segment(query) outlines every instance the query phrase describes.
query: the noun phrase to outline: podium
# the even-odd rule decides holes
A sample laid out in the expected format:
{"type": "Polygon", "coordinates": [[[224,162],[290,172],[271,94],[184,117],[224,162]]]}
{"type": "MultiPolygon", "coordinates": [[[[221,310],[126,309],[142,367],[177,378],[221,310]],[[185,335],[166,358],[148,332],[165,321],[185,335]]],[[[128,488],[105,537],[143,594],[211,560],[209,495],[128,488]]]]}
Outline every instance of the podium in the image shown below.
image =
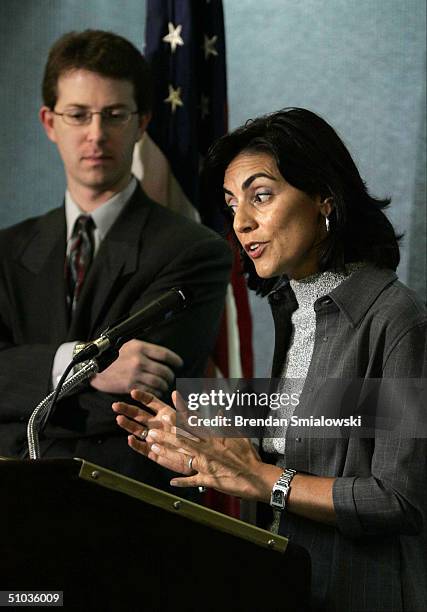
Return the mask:
{"type": "Polygon", "coordinates": [[[64,610],[125,612],[154,611],[254,611],[261,610],[302,612],[309,609],[310,560],[306,551],[284,538],[115,473],[80,459],[24,461],[0,459],[0,543],[0,590],[17,591],[63,591],[64,610]]]}

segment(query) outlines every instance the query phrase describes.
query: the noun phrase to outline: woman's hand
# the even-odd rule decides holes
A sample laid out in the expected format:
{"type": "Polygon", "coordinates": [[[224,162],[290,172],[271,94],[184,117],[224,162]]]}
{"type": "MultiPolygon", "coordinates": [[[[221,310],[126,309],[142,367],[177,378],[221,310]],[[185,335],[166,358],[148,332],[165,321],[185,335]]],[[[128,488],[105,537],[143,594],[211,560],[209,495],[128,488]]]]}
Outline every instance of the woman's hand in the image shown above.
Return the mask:
{"type": "MultiPolygon", "coordinates": [[[[162,421],[161,427],[150,427],[144,443],[134,440],[129,441],[130,446],[142,453],[158,464],[187,476],[173,479],[171,485],[179,487],[196,487],[201,486],[215,488],[219,491],[247,499],[269,502],[272,486],[283,471],[279,468],[262,462],[252,442],[245,438],[218,438],[206,436],[204,431],[202,437],[196,437],[175,427],[175,412],[159,400],[155,399],[150,403],[145,402],[150,409],[156,410],[157,419],[162,421]]],[[[183,400],[174,392],[172,396],[178,411],[183,409],[183,400]]]]}
{"type": "Polygon", "coordinates": [[[111,405],[114,412],[118,413],[116,419],[117,424],[131,434],[128,438],[128,444],[136,451],[148,456],[149,448],[145,441],[148,433],[151,428],[170,431],[175,422],[175,410],[160,400],[150,393],[136,389],[133,389],[130,394],[133,399],[149,407],[152,413],[136,406],[121,402],[116,402],[111,405]]]}
{"type": "MultiPolygon", "coordinates": [[[[149,413],[141,408],[120,402],[113,403],[113,411],[120,413],[117,417],[118,424],[131,434],[128,439],[129,446],[160,465],[184,475],[171,481],[171,485],[179,487],[211,487],[225,493],[247,499],[269,503],[272,487],[283,471],[280,467],[263,463],[251,441],[246,438],[222,438],[209,436],[206,429],[197,428],[198,437],[176,428],[176,413],[180,412],[185,416],[187,411],[184,401],[175,391],[172,396],[177,412],[169,406],[149,393],[133,390],[130,395],[136,400],[145,404],[154,414],[149,413]]],[[[336,523],[332,491],[335,477],[322,477],[297,473],[292,481],[287,507],[290,511],[315,521],[332,525],[336,523]]]]}

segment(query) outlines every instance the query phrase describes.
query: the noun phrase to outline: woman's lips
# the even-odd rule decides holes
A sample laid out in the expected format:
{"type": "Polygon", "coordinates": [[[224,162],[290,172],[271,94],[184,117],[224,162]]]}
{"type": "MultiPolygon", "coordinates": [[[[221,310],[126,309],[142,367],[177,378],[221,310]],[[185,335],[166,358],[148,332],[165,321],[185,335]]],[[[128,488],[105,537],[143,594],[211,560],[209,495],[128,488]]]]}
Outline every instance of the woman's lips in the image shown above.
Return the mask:
{"type": "Polygon", "coordinates": [[[256,259],[260,257],[263,253],[268,243],[266,242],[252,242],[247,245],[245,245],[245,250],[249,256],[253,259],[256,259]]]}

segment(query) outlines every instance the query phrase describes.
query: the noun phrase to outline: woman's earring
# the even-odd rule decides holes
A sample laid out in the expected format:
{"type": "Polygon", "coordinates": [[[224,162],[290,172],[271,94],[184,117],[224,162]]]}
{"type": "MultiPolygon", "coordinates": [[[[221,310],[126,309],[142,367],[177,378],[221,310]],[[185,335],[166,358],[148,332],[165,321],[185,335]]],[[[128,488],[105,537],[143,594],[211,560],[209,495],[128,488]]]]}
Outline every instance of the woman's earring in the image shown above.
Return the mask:
{"type": "Polygon", "coordinates": [[[326,215],[325,219],[326,231],[329,232],[330,230],[330,222],[328,217],[326,215]]]}

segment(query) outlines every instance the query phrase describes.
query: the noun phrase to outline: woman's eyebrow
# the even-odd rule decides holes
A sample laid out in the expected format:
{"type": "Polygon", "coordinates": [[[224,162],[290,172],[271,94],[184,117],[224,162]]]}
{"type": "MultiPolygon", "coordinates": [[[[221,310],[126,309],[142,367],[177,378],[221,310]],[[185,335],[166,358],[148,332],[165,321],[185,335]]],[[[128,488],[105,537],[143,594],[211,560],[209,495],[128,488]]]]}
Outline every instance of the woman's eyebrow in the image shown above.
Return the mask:
{"type": "MultiPolygon", "coordinates": [[[[274,176],[264,172],[260,172],[252,175],[247,178],[242,184],[242,190],[247,190],[251,184],[255,179],[259,177],[263,177],[267,178],[271,180],[277,181],[277,178],[274,176]]],[[[233,193],[224,186],[223,187],[224,192],[230,195],[234,195],[233,193]]]]}
{"type": "Polygon", "coordinates": [[[244,190],[248,189],[251,184],[255,179],[259,177],[264,177],[275,181],[278,179],[277,178],[270,174],[265,172],[260,172],[252,175],[246,179],[245,180],[242,184],[242,190],[244,190]]]}

